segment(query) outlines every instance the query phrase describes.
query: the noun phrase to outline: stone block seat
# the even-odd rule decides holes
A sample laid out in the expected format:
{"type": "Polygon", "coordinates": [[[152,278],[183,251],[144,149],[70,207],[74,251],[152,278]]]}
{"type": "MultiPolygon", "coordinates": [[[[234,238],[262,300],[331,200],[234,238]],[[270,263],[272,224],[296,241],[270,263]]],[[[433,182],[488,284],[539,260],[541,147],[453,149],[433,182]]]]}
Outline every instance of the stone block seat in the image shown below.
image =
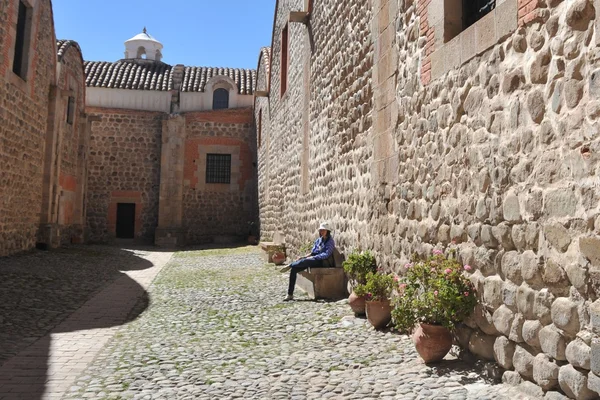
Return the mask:
{"type": "Polygon", "coordinates": [[[263,251],[264,260],[269,263],[273,263],[273,256],[275,252],[279,251],[283,251],[284,255],[286,255],[286,247],[284,238],[282,234],[278,232],[276,232],[273,238],[273,241],[266,242],[260,241],[259,246],[263,251]]]}
{"type": "Polygon", "coordinates": [[[339,300],[348,297],[347,288],[346,276],[342,266],[344,259],[343,255],[339,253],[337,249],[334,249],[333,265],[322,268],[314,268],[300,272],[297,278],[296,287],[306,292],[311,299],[318,299],[339,300]]]}

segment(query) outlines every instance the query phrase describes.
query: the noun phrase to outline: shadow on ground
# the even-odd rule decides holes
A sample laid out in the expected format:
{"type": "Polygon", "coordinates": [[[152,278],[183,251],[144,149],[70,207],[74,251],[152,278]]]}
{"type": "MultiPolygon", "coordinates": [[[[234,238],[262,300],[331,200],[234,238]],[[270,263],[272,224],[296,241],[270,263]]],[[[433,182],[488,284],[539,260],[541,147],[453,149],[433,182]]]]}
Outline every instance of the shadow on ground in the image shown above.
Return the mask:
{"type": "Polygon", "coordinates": [[[69,332],[117,326],[133,320],[148,307],[149,299],[144,289],[123,272],[151,268],[152,264],[140,256],[139,251],[103,246],[78,246],[49,252],[39,250],[17,256],[0,258],[0,399],[23,399],[34,400],[42,398],[48,378],[48,359],[51,340],[49,333],[69,332]],[[81,316],[74,322],[61,323],[83,306],[86,302],[118,279],[122,290],[106,305],[110,311],[102,314],[96,313],[81,316]]]}

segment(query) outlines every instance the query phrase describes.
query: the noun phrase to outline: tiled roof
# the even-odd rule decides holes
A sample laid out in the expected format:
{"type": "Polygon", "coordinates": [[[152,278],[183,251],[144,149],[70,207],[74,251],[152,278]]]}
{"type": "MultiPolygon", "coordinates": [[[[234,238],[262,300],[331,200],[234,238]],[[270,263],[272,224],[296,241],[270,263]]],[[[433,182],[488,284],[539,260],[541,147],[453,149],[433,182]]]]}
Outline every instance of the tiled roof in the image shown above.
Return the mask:
{"type": "Polygon", "coordinates": [[[122,60],[115,62],[102,62],[84,61],[84,70],[86,77],[86,86],[93,87],[113,88],[137,90],[149,90],[168,91],[173,89],[173,69],[170,65],[158,62],[138,62],[131,60],[122,60]]]}
{"type": "Polygon", "coordinates": [[[204,92],[206,83],[214,76],[223,75],[232,79],[235,83],[240,94],[253,94],[255,86],[256,72],[255,70],[238,69],[228,68],[196,67],[185,67],[182,90],[184,92],[204,92]]]}
{"type": "Polygon", "coordinates": [[[264,64],[266,68],[266,76],[269,76],[270,72],[271,51],[271,47],[262,47],[260,51],[259,66],[261,61],[265,63],[264,64]]]}
{"type": "Polygon", "coordinates": [[[75,46],[81,54],[81,50],[77,42],[76,42],[72,40],[57,40],[57,51],[58,61],[60,62],[67,51],[71,46],[75,46]]]}
{"type": "MultiPolygon", "coordinates": [[[[118,88],[136,90],[148,90],[169,91],[174,89],[173,74],[175,67],[159,62],[151,62],[144,60],[121,60],[116,62],[96,62],[86,61],[84,65],[86,80],[86,86],[91,87],[118,88]]],[[[256,71],[243,69],[200,67],[183,67],[183,75],[181,91],[186,92],[204,92],[206,84],[214,75],[225,75],[232,79],[237,86],[240,94],[253,94],[256,80],[256,71]]]]}

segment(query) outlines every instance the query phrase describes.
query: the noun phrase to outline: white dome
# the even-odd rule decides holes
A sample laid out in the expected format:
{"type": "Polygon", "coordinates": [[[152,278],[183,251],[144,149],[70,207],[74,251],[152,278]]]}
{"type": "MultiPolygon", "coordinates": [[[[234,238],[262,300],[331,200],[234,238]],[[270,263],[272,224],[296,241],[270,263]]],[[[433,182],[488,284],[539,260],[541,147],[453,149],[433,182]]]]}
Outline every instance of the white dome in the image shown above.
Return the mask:
{"type": "Polygon", "coordinates": [[[145,27],[142,33],[138,34],[125,42],[125,58],[130,59],[145,59],[157,61],[161,61],[162,57],[162,51],[163,45],[157,40],[149,34],[147,32],[145,27]]]}

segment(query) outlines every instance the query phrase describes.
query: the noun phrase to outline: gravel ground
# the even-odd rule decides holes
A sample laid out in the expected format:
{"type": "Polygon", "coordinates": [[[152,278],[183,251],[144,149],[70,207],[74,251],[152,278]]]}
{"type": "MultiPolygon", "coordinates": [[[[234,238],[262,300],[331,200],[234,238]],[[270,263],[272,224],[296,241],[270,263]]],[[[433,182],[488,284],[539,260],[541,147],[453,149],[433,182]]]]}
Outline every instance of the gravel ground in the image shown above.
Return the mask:
{"type": "Polygon", "coordinates": [[[525,399],[524,395],[511,386],[491,384],[481,377],[481,368],[454,359],[434,367],[425,366],[415,353],[414,347],[408,338],[391,332],[377,332],[363,319],[355,318],[345,302],[313,302],[297,293],[296,302],[281,302],[287,286],[287,274],[279,274],[273,266],[264,264],[255,247],[238,249],[178,252],[150,287],[150,305],[139,318],[123,327],[102,351],[65,397],[69,399],[217,399],[452,399],[525,399]]]}

